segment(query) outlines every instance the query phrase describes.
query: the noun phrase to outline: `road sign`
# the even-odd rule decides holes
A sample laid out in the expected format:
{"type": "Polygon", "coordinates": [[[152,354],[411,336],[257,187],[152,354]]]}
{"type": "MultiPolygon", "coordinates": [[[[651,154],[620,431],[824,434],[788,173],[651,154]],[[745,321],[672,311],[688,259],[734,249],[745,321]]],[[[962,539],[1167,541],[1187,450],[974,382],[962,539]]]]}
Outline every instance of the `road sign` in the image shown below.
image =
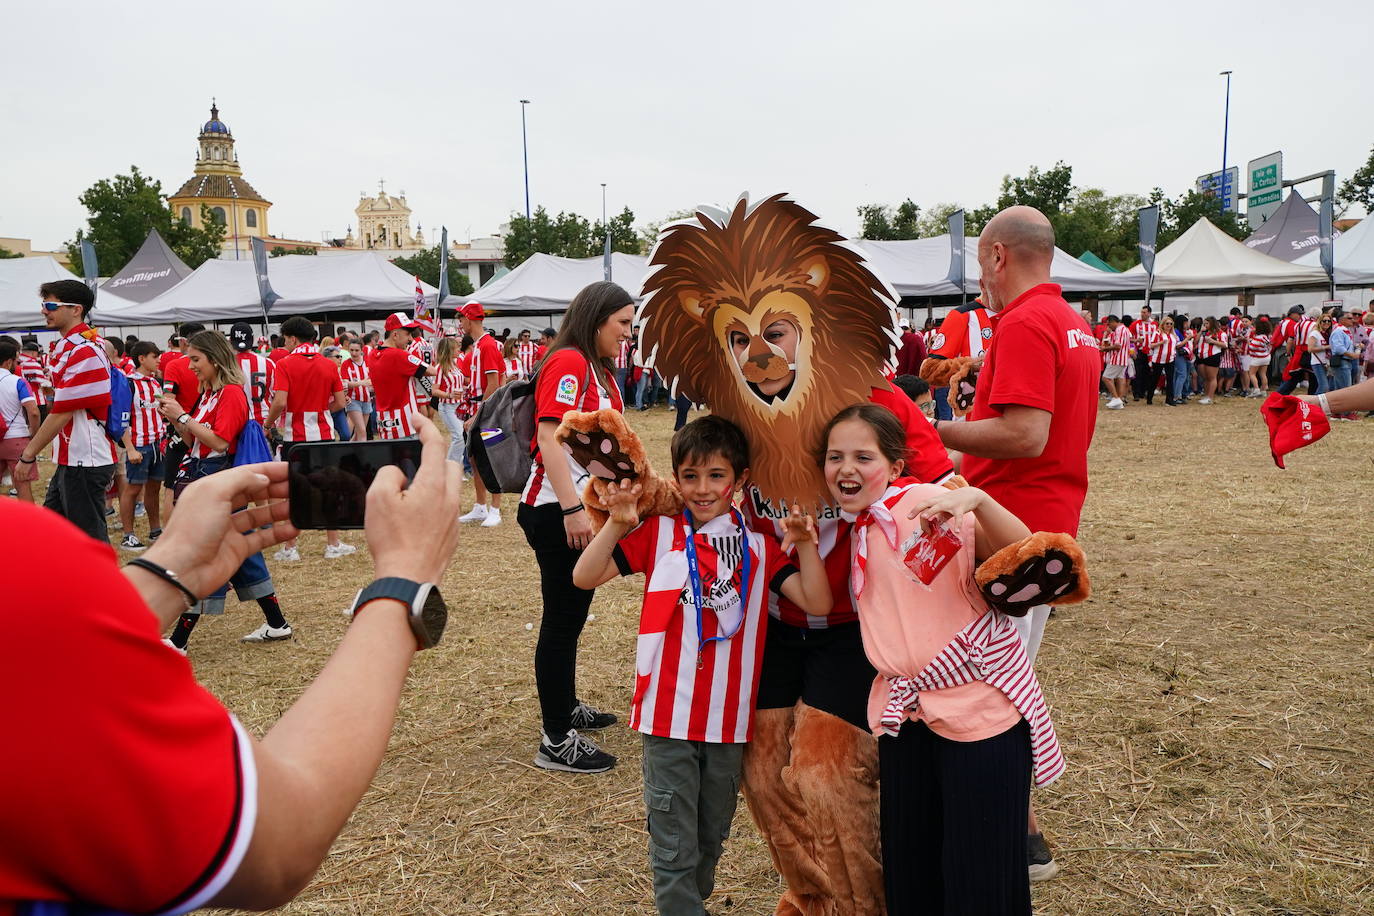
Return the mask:
{"type": "Polygon", "coordinates": [[[1247,200],[1247,215],[1250,226],[1255,228],[1270,217],[1281,205],[1283,182],[1282,153],[1276,152],[1250,161],[1247,166],[1248,181],[1247,200]]]}
{"type": "Polygon", "coordinates": [[[1213,172],[1198,177],[1196,185],[1198,192],[1219,197],[1223,202],[1223,209],[1230,212],[1235,212],[1237,200],[1236,194],[1239,184],[1239,167],[1233,166],[1225,170],[1224,176],[1219,172],[1213,172]]]}

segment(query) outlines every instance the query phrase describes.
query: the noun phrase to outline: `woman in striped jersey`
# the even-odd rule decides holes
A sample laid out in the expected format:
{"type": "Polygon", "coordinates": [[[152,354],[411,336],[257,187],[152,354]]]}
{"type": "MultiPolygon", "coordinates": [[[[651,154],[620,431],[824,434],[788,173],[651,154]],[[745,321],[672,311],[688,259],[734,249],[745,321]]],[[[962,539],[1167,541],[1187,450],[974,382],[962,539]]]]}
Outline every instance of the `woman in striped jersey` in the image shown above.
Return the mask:
{"type": "Polygon", "coordinates": [[[1199,404],[1210,405],[1217,388],[1219,371],[1223,354],[1229,344],[1229,335],[1223,330],[1215,318],[1207,317],[1204,321],[1197,340],[1197,364],[1202,377],[1203,397],[1199,400],[1199,404]]]}

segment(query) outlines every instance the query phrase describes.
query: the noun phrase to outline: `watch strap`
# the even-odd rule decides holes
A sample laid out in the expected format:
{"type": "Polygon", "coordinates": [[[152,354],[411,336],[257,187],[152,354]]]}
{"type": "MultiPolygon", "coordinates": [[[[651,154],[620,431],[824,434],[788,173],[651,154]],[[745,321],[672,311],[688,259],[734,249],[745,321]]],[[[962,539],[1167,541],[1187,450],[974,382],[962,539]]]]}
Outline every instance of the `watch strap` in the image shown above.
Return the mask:
{"type": "Polygon", "coordinates": [[[356,616],[367,604],[380,599],[397,600],[408,608],[407,619],[419,649],[430,648],[438,642],[437,635],[429,632],[423,617],[423,606],[432,594],[441,601],[435,585],[397,577],[381,577],[358,592],[349,616],[356,616]]]}

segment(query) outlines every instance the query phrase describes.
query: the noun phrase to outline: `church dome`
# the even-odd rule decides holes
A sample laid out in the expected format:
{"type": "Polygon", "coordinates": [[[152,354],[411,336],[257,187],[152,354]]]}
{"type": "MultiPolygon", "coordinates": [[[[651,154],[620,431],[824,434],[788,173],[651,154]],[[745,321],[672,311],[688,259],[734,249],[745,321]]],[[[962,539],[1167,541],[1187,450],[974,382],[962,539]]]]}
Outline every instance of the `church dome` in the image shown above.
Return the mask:
{"type": "Polygon", "coordinates": [[[227,125],[219,119],[219,113],[216,105],[212,103],[211,113],[211,118],[201,127],[201,134],[220,134],[228,136],[232,136],[231,132],[227,125]]]}

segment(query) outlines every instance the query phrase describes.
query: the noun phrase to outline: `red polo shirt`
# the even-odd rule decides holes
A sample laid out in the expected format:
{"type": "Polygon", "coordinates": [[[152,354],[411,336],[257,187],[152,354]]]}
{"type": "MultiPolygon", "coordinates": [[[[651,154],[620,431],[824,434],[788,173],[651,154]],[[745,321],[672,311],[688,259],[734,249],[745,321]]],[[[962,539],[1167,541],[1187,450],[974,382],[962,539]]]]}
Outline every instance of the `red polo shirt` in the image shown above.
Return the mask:
{"type": "Polygon", "coordinates": [[[163,382],[174,382],[177,386],[175,397],[185,411],[191,411],[199,396],[199,380],[189,366],[189,358],[184,354],[177,354],[163,366],[163,382]]]}
{"type": "Polygon", "coordinates": [[[1021,405],[1051,412],[1049,435],[1042,454],[1034,458],[990,459],[965,454],[961,473],[972,485],[982,488],[1033,530],[1076,534],[1088,484],[1088,452],[1096,422],[1098,378],[1102,364],[1096,340],[1085,321],[1062,297],[1059,285],[1046,283],[1031,288],[993,316],[995,330],[978,381],[970,422],[1001,415],[1007,406],[1021,405]]]}

